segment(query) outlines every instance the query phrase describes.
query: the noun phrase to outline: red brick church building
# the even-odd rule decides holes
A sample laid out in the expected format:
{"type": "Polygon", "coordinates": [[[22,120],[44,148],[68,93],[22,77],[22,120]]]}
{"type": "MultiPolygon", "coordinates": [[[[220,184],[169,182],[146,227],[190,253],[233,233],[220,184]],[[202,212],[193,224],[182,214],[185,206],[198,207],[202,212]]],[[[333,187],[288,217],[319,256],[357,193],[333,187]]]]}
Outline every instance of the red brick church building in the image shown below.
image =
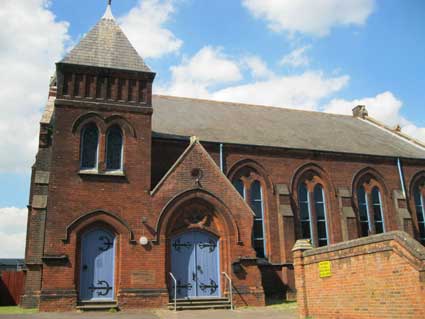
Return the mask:
{"type": "Polygon", "coordinates": [[[164,307],[174,299],[221,303],[230,299],[229,279],[231,279],[234,302],[239,305],[264,305],[268,297],[294,299],[295,292],[291,249],[297,239],[309,238],[314,246],[324,246],[372,234],[401,229],[425,244],[425,146],[397,130],[386,127],[368,116],[365,106],[354,107],[352,116],[167,96],[152,95],[152,86],[155,76],[130,43],[114,19],[109,6],[106,14],[69,54],[56,65],[56,73],[50,84],[48,102],[40,123],[39,149],[32,172],[28,220],[26,255],[27,273],[23,307],[39,306],[44,311],[73,310],[80,306],[117,306],[124,308],[164,307]]]}

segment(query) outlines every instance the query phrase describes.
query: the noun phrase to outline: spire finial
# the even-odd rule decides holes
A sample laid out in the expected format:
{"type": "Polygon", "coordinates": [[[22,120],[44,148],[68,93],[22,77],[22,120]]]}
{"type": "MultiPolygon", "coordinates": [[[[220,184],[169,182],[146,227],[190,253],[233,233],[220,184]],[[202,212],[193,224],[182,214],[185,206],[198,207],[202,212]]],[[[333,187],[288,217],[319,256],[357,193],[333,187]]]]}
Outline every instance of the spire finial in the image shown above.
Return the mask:
{"type": "Polygon", "coordinates": [[[108,0],[108,5],[104,15],[102,19],[112,20],[116,20],[115,19],[112,13],[111,6],[112,0],[108,0]]]}

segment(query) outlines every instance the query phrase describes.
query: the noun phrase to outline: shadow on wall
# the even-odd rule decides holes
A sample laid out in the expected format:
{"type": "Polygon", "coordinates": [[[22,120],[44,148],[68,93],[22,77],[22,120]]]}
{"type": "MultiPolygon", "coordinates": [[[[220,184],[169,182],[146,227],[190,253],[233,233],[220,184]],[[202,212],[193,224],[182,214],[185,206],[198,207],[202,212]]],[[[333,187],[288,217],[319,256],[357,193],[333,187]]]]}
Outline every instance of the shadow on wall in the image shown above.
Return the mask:
{"type": "Polygon", "coordinates": [[[266,305],[275,304],[279,299],[281,303],[285,299],[286,293],[286,287],[278,273],[282,270],[275,267],[269,266],[264,266],[260,268],[262,280],[262,285],[265,293],[266,301],[266,305]]]}
{"type": "Polygon", "coordinates": [[[19,301],[17,297],[12,295],[12,291],[16,290],[15,284],[16,280],[10,281],[9,278],[9,272],[4,272],[0,273],[0,306],[16,306],[19,301]],[[11,288],[10,285],[14,285],[11,288]]]}

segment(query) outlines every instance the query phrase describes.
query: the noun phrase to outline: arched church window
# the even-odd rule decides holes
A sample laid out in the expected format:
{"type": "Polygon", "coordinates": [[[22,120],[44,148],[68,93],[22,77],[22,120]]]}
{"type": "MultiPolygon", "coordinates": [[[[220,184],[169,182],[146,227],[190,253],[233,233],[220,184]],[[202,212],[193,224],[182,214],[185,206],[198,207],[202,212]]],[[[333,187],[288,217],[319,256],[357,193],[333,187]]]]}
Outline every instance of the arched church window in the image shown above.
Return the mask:
{"type": "Polygon", "coordinates": [[[414,190],[414,198],[416,210],[418,225],[419,240],[424,246],[425,244],[425,202],[424,193],[422,189],[418,186],[416,186],[414,190]]]}
{"type": "Polygon", "coordinates": [[[299,222],[300,234],[302,238],[311,240],[313,246],[325,246],[329,244],[328,234],[327,215],[325,193],[322,185],[311,181],[312,185],[308,185],[307,182],[303,182],[299,185],[298,192],[299,218],[299,222]]]}
{"type": "Polygon", "coordinates": [[[122,170],[123,162],[123,137],[121,129],[117,126],[113,126],[107,131],[106,146],[106,170],[122,170]]]}
{"type": "Polygon", "coordinates": [[[367,236],[370,234],[377,234],[385,232],[385,225],[383,205],[381,191],[377,185],[377,181],[369,176],[366,176],[357,188],[358,219],[360,228],[359,233],[361,237],[367,236]]]}
{"type": "Polygon", "coordinates": [[[240,179],[235,179],[233,182],[233,184],[236,189],[241,196],[245,199],[245,187],[243,181],[240,179]]]}
{"type": "Polygon", "coordinates": [[[84,127],[81,134],[80,151],[80,165],[81,169],[96,169],[98,160],[98,150],[99,132],[97,127],[94,123],[90,123],[84,127]]]}
{"type": "Polygon", "coordinates": [[[263,259],[265,256],[265,247],[264,214],[263,197],[261,183],[257,180],[252,183],[250,191],[250,203],[253,210],[255,214],[254,220],[253,235],[253,245],[258,257],[263,259]]]}

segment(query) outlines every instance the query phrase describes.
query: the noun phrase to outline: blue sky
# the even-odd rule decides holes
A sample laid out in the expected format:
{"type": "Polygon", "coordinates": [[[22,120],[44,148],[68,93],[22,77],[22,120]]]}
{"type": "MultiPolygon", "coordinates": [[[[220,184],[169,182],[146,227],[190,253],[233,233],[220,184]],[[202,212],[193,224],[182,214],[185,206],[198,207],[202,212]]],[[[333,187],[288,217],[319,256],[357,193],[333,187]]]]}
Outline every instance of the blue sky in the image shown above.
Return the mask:
{"type": "MultiPolygon", "coordinates": [[[[158,93],[252,103],[348,114],[356,104],[366,104],[372,116],[390,126],[401,124],[404,132],[425,141],[425,2],[421,0],[280,0],[113,0],[112,7],[118,22],[147,63],[157,74],[154,91],[158,93]]],[[[21,0],[4,4],[0,8],[3,26],[0,32],[0,88],[0,98],[8,103],[2,105],[4,115],[0,121],[0,132],[9,137],[0,142],[2,153],[0,160],[0,225],[12,225],[19,218],[21,227],[15,227],[13,231],[0,227],[0,238],[21,255],[25,221],[25,208],[28,202],[30,172],[37,146],[38,122],[47,98],[49,76],[53,73],[55,63],[103,16],[107,0],[21,0]]],[[[15,254],[12,250],[2,252],[1,246],[0,253],[7,256],[15,254]]]]}

